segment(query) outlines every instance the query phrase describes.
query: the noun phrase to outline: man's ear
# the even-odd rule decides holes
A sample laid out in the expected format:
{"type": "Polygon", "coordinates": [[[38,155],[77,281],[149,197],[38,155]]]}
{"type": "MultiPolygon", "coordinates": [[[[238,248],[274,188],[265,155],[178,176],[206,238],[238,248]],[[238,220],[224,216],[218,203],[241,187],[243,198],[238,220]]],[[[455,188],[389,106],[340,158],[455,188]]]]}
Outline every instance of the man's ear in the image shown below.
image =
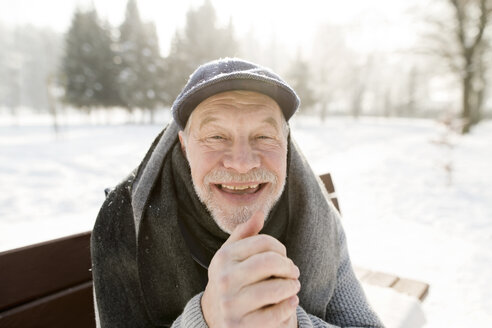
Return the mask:
{"type": "Polygon", "coordinates": [[[183,136],[183,131],[179,131],[178,134],[179,139],[181,146],[182,151],[186,158],[186,151],[185,138],[183,136]]]}

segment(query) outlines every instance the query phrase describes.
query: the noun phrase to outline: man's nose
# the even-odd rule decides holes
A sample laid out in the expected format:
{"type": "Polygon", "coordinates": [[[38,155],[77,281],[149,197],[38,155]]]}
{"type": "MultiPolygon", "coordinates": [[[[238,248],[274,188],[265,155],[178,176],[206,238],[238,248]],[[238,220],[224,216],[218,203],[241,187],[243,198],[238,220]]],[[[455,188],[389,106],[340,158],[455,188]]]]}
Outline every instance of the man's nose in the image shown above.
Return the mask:
{"type": "Polygon", "coordinates": [[[248,173],[251,169],[260,167],[260,159],[258,155],[249,142],[248,138],[240,138],[234,142],[224,159],[224,167],[229,169],[233,169],[239,173],[248,173]]]}

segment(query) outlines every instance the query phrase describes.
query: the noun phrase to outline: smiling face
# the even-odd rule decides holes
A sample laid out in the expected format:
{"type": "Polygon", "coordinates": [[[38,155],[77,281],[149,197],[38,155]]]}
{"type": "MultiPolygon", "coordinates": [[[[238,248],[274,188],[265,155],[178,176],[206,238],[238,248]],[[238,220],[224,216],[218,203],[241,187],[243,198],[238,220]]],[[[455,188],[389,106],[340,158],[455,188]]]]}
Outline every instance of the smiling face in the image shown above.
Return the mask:
{"type": "Polygon", "coordinates": [[[219,227],[226,232],[231,233],[237,225],[248,220],[254,212],[261,209],[267,215],[282,193],[286,177],[287,147],[287,127],[281,111],[277,103],[269,97],[259,93],[247,91],[227,91],[207,98],[196,107],[189,119],[185,130],[179,133],[180,142],[190,165],[192,178],[196,193],[209,210],[219,227]]]}

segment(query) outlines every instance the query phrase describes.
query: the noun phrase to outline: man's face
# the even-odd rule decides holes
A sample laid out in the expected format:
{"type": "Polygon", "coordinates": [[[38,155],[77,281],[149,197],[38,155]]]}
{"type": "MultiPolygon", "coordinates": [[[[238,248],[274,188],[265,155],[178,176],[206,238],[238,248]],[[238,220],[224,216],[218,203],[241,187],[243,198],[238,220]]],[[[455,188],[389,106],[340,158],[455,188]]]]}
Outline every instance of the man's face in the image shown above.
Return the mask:
{"type": "Polygon", "coordinates": [[[180,142],[190,165],[193,183],[200,200],[205,204],[220,228],[226,232],[231,233],[237,225],[248,220],[255,211],[262,209],[266,216],[282,193],[286,178],[287,134],[282,113],[277,103],[269,97],[259,93],[247,91],[227,91],[207,98],[196,107],[189,119],[187,128],[179,133],[180,142]]]}

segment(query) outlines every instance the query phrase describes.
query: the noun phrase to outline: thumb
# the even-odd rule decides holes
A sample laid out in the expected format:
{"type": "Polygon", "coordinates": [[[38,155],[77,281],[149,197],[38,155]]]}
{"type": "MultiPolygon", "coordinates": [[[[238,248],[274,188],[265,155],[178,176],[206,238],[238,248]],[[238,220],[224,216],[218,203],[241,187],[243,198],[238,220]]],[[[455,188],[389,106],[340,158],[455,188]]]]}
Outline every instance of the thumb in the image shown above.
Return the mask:
{"type": "Polygon", "coordinates": [[[265,219],[265,214],[262,210],[258,210],[245,222],[237,226],[231,234],[230,236],[224,244],[228,244],[248,237],[258,234],[263,227],[265,219]]]}

